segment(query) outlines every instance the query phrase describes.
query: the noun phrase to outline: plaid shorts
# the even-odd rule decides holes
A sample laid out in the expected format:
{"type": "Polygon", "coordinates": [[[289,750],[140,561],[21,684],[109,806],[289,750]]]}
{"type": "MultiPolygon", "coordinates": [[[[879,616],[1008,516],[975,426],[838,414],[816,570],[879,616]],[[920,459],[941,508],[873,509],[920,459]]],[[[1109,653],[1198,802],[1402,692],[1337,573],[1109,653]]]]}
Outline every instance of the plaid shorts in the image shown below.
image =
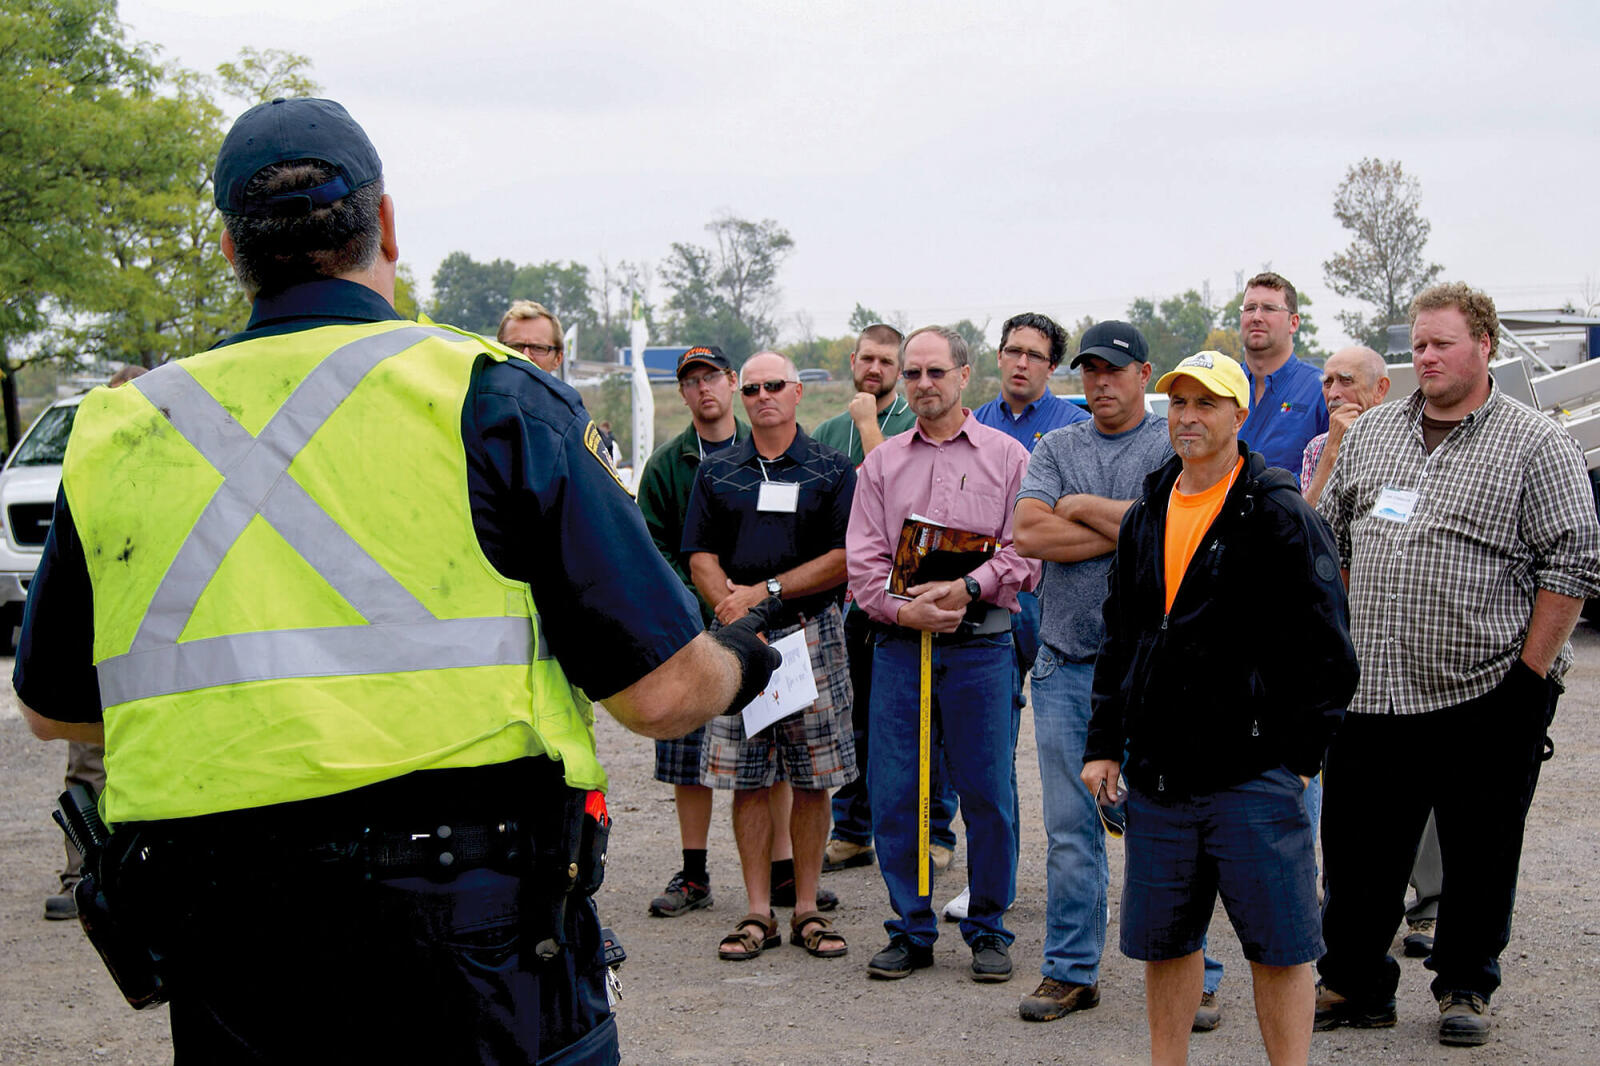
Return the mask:
{"type": "MultiPolygon", "coordinates": [[[[805,621],[806,638],[819,699],[811,706],[787,716],[754,737],[746,738],[741,715],[724,715],[710,720],[704,738],[700,783],[719,789],[751,790],[770,786],[778,780],[788,780],[795,788],[824,789],[842,786],[858,777],[851,723],[852,694],[843,634],[842,617],[837,604],[830,604],[823,612],[805,621]]],[[[774,641],[800,627],[796,626],[769,634],[774,641]]]]}
{"type": "Polygon", "coordinates": [[[670,740],[659,740],[655,742],[655,780],[674,785],[701,785],[702,750],[706,729],[702,725],[682,738],[670,740]]]}

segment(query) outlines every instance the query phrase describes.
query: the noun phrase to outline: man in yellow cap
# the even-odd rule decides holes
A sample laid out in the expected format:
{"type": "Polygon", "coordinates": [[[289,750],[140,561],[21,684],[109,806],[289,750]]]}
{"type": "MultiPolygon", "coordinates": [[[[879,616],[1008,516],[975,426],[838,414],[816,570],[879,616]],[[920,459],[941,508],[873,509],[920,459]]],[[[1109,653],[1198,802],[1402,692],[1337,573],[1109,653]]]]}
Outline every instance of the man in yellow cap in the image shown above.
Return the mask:
{"type": "Polygon", "coordinates": [[[1236,360],[1208,350],[1189,357],[1156,383],[1169,397],[1169,435],[1176,455],[1144,481],[1144,492],[1123,517],[1104,610],[1105,636],[1095,668],[1082,780],[1103,805],[1126,799],[1128,828],[1120,945],[1124,954],[1146,963],[1146,995],[1153,1064],[1182,1063],[1203,986],[1202,945],[1219,892],[1252,968],[1258,1019],[1269,1059],[1274,1065],[1307,1061],[1315,996],[1311,964],[1321,953],[1313,832],[1302,798],[1356,685],[1357,667],[1347,628],[1347,607],[1331,533],[1301,497],[1293,477],[1238,442],[1249,404],[1249,382],[1236,360]],[[1240,653],[1245,632],[1253,639],[1249,654],[1240,653]],[[1128,789],[1120,787],[1125,752],[1128,789]]]}

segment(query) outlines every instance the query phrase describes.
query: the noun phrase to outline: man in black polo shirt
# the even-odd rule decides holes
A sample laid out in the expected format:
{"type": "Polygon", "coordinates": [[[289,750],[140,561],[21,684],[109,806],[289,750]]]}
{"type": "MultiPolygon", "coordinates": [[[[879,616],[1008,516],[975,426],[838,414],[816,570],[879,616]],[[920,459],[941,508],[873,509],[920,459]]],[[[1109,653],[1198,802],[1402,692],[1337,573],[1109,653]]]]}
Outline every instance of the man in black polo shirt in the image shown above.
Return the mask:
{"type": "Polygon", "coordinates": [[[845,941],[817,911],[816,894],[830,818],[828,791],[857,777],[850,721],[851,695],[836,588],[845,581],[845,538],[856,477],[847,456],[812,440],[797,427],[794,414],[803,390],[793,363],[778,353],[761,352],[745,362],[740,389],[752,429],[751,438],[705,459],[698,471],[685,518],[682,547],[696,588],[725,626],[771,596],[781,597],[785,608],[769,630],[774,641],[804,625],[818,696],[816,703],[747,738],[739,716],[719,717],[709,726],[703,750],[702,781],[713,788],[734,789],[733,821],[750,910],[719,947],[720,958],[749,960],[780,941],[771,909],[769,789],[783,779],[794,789],[790,828],[793,843],[796,897],[792,930],[814,956],[837,957],[846,953],[845,941]]]}

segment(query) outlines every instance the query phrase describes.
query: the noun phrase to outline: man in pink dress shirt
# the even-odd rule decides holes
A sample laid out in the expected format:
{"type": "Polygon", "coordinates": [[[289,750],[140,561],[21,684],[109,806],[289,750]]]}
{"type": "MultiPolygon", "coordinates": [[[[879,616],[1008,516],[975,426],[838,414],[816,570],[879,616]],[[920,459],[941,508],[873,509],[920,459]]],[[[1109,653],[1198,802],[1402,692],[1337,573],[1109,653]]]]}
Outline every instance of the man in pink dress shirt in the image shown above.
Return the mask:
{"type": "Polygon", "coordinates": [[[912,430],[889,439],[869,454],[860,469],[847,535],[847,574],[856,602],[876,624],[869,733],[880,739],[871,746],[868,779],[878,860],[896,917],[884,923],[891,942],[869,962],[871,977],[897,979],[932,963],[937,924],[930,897],[917,892],[917,802],[920,641],[922,631],[933,632],[932,728],[934,745],[943,745],[966,825],[971,903],[960,932],[972,950],[971,975],[977,981],[1005,981],[1011,977],[1010,942],[1003,918],[1017,861],[1011,769],[1011,676],[1013,657],[1009,621],[1019,592],[1035,585],[1040,564],[1018,556],[1012,544],[1011,512],[1028,462],[1028,451],[1009,436],[979,423],[959,400],[971,373],[968,346],[953,330],[934,326],[916,330],[902,344],[902,376],[917,423],[912,430]],[[951,527],[999,538],[997,554],[962,579],[913,586],[910,600],[889,597],[885,589],[902,523],[913,514],[951,527]]]}

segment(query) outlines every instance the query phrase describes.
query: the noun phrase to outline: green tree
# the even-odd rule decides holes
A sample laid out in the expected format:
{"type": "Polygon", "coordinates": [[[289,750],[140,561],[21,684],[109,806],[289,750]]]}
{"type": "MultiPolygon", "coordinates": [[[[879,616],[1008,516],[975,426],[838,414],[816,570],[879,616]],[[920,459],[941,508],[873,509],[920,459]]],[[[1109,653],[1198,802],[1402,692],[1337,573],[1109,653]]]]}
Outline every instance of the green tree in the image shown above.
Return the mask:
{"type": "Polygon", "coordinates": [[[315,96],[323,90],[310,74],[312,63],[309,57],[277,49],[260,50],[247,46],[240,50],[237,59],[219,64],[217,74],[223,88],[229,95],[245,102],[246,107],[280,97],[298,97],[315,96]]]}
{"type": "Polygon", "coordinates": [[[529,299],[540,303],[557,315],[565,329],[575,324],[579,326],[580,345],[586,340],[586,333],[598,329],[599,319],[592,302],[594,289],[587,266],[574,262],[547,261],[518,267],[515,274],[512,289],[513,299],[529,299]]]}
{"type": "Polygon", "coordinates": [[[106,254],[111,241],[106,225],[126,190],[157,190],[168,175],[161,171],[168,159],[145,156],[143,143],[126,138],[125,129],[138,127],[155,94],[159,73],[149,53],[127,44],[112,0],[12,0],[0,8],[0,373],[9,445],[14,445],[20,431],[14,372],[19,363],[53,352],[29,341],[57,315],[101,308],[112,265],[106,254]]]}
{"type": "Polygon", "coordinates": [[[877,324],[886,322],[885,318],[876,311],[867,308],[857,301],[848,323],[850,331],[857,337],[868,327],[877,324]]]}
{"type": "Polygon", "coordinates": [[[1360,300],[1376,309],[1370,316],[1354,311],[1341,311],[1336,317],[1348,335],[1365,344],[1384,351],[1386,326],[1406,321],[1409,304],[1420,291],[1436,279],[1443,267],[1425,261],[1424,250],[1432,226],[1420,213],[1420,182],[1405,173],[1399,161],[1384,162],[1375,158],[1365,158],[1350,167],[1335,193],[1333,215],[1352,236],[1350,244],[1341,252],[1323,263],[1325,280],[1336,294],[1360,300]]]}
{"type": "Polygon", "coordinates": [[[662,279],[671,293],[666,305],[668,317],[664,325],[670,338],[680,343],[718,344],[738,364],[754,351],[775,341],[777,329],[772,317],[778,298],[777,274],[794,243],[788,232],[771,219],[753,222],[725,214],[705,226],[715,239],[713,248],[676,241],[661,269],[662,279]]]}
{"type": "Polygon", "coordinates": [[[396,269],[394,306],[397,312],[407,319],[416,320],[422,311],[416,295],[416,281],[414,273],[407,263],[398,263],[396,269]]]}
{"type": "Polygon", "coordinates": [[[499,321],[513,299],[517,268],[510,260],[498,259],[485,263],[476,262],[466,252],[456,251],[446,256],[433,275],[433,296],[428,314],[435,320],[492,336],[498,327],[499,321]]]}
{"type": "Polygon", "coordinates": [[[1135,299],[1128,307],[1127,320],[1143,334],[1149,348],[1150,361],[1157,375],[1171,369],[1184,358],[1202,349],[1217,320],[1218,312],[1207,305],[1199,291],[1191,289],[1181,294],[1156,303],[1144,298],[1135,299]]]}

